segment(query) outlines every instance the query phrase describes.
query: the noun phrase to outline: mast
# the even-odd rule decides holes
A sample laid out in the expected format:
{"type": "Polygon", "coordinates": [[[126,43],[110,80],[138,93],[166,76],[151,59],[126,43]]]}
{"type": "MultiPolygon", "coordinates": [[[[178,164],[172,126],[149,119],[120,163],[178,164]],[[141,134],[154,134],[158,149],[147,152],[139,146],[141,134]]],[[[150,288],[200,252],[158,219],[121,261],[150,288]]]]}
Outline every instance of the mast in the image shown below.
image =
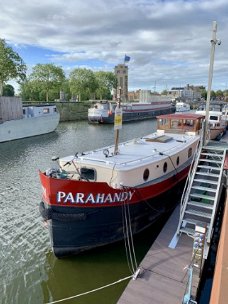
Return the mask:
{"type": "Polygon", "coordinates": [[[122,116],[121,99],[121,87],[118,88],[117,97],[117,105],[115,111],[114,122],[115,138],[115,142],[114,155],[117,155],[118,153],[118,147],[119,135],[119,131],[122,127],[122,116]]]}
{"type": "Polygon", "coordinates": [[[209,68],[208,85],[207,97],[206,106],[205,127],[203,143],[205,146],[209,140],[209,111],[211,94],[211,90],[213,74],[214,59],[215,49],[215,45],[218,43],[219,46],[221,43],[221,41],[216,39],[217,26],[217,22],[215,21],[213,21],[212,26],[212,38],[210,42],[211,42],[210,62],[209,68]]]}

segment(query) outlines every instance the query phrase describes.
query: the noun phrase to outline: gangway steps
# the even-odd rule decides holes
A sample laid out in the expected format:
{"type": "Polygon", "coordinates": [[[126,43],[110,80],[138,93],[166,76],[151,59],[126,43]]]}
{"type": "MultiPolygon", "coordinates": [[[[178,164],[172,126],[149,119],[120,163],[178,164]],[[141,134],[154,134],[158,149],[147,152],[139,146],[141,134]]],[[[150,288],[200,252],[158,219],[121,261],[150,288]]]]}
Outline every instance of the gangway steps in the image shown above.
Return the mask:
{"type": "MultiPolygon", "coordinates": [[[[213,188],[206,187],[196,185],[192,186],[192,189],[203,191],[214,192],[216,192],[216,190],[217,189],[213,188]]],[[[195,183],[195,180],[194,181],[195,183]]]]}
{"type": "Polygon", "coordinates": [[[211,218],[211,212],[210,214],[205,212],[197,211],[194,209],[188,209],[185,211],[187,215],[188,214],[189,214],[205,218],[211,218]]]}
{"type": "Polygon", "coordinates": [[[207,165],[208,166],[204,165],[198,165],[198,168],[208,169],[209,170],[213,170],[220,171],[221,168],[219,167],[214,167],[207,165]]]}
{"type": "Polygon", "coordinates": [[[188,204],[189,205],[201,208],[209,209],[213,210],[213,206],[211,203],[211,205],[206,203],[191,201],[189,201],[188,204]]]}
{"type": "MultiPolygon", "coordinates": [[[[211,239],[214,220],[216,213],[218,202],[221,192],[223,169],[226,153],[226,148],[216,149],[213,147],[204,146],[199,152],[191,173],[189,176],[188,185],[185,192],[182,197],[180,219],[177,231],[177,235],[182,233],[186,233],[190,236],[194,237],[196,231],[196,227],[202,227],[206,228],[205,241],[209,244],[211,239]]],[[[206,249],[208,252],[208,245],[206,249]]]]}
{"type": "Polygon", "coordinates": [[[206,179],[198,179],[196,178],[195,177],[194,182],[203,183],[215,185],[217,185],[217,181],[214,181],[206,179]]]}
{"type": "Polygon", "coordinates": [[[206,173],[207,177],[217,177],[218,179],[219,175],[220,174],[216,174],[209,172],[198,171],[197,173],[196,171],[196,174],[205,176],[206,173]]]}
{"type": "Polygon", "coordinates": [[[193,197],[202,199],[214,201],[214,197],[215,199],[214,195],[213,197],[208,195],[204,195],[196,193],[190,193],[190,196],[193,197]]]}
{"type": "Polygon", "coordinates": [[[183,222],[183,227],[181,228],[185,227],[186,224],[190,224],[196,226],[194,225],[198,225],[203,226],[208,228],[209,223],[206,223],[201,220],[197,219],[189,218],[185,218],[185,220],[183,222]]]}

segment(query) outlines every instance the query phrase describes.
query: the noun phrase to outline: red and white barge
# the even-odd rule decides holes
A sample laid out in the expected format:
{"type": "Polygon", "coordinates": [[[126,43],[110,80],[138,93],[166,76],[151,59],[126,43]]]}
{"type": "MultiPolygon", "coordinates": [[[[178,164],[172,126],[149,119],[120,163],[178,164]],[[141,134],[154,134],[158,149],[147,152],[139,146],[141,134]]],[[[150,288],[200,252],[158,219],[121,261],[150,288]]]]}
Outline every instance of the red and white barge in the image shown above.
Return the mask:
{"type": "Polygon", "coordinates": [[[40,172],[40,179],[43,191],[42,200],[40,204],[40,211],[49,228],[54,254],[58,257],[66,256],[79,253],[86,250],[121,240],[125,237],[126,226],[130,227],[132,233],[138,233],[156,221],[164,211],[173,207],[174,201],[169,199],[170,194],[174,192],[187,175],[201,137],[202,124],[204,115],[190,113],[186,114],[170,114],[157,116],[157,132],[119,144],[118,153],[114,153],[115,146],[110,146],[66,157],[59,158],[59,169],[49,169],[44,172],[40,172]]]}

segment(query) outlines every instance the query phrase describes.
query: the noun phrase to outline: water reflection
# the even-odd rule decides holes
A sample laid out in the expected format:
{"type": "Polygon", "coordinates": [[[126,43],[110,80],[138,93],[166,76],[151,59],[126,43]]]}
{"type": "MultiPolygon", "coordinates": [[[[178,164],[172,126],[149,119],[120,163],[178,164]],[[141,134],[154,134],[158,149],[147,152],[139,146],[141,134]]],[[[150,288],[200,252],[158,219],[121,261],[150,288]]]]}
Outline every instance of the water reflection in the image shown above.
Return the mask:
{"type": "MultiPolygon", "coordinates": [[[[45,302],[66,298],[92,290],[116,281],[127,276],[132,275],[128,267],[124,241],[115,244],[96,249],[77,256],[60,260],[56,259],[52,254],[47,254],[46,260],[47,264],[46,268],[49,269],[48,280],[42,283],[43,294],[45,302]]],[[[120,282],[121,283],[88,295],[82,296],[71,301],[68,303],[92,304],[96,303],[103,304],[116,304],[123,290],[129,282],[127,281],[120,282]]],[[[162,218],[160,223],[151,227],[139,235],[134,238],[137,261],[139,264],[146,252],[161,229],[164,223],[167,219],[168,214],[162,218]]]]}

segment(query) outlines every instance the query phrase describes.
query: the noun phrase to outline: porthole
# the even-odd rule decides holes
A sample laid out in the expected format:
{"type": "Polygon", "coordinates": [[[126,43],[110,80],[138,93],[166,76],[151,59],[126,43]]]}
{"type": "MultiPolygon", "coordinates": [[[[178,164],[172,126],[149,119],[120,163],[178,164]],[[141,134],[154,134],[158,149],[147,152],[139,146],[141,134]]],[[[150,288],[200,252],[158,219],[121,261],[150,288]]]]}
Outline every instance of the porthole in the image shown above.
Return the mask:
{"type": "Polygon", "coordinates": [[[188,153],[188,157],[189,159],[192,155],[192,148],[189,148],[188,153]]]}
{"type": "Polygon", "coordinates": [[[167,170],[167,166],[168,168],[167,163],[166,161],[163,166],[163,172],[165,173],[167,170]]]}
{"type": "Polygon", "coordinates": [[[149,169],[145,169],[143,175],[144,182],[145,181],[147,181],[149,177],[149,169]]]}
{"type": "Polygon", "coordinates": [[[178,167],[180,160],[179,155],[176,160],[176,164],[178,167]]]}

